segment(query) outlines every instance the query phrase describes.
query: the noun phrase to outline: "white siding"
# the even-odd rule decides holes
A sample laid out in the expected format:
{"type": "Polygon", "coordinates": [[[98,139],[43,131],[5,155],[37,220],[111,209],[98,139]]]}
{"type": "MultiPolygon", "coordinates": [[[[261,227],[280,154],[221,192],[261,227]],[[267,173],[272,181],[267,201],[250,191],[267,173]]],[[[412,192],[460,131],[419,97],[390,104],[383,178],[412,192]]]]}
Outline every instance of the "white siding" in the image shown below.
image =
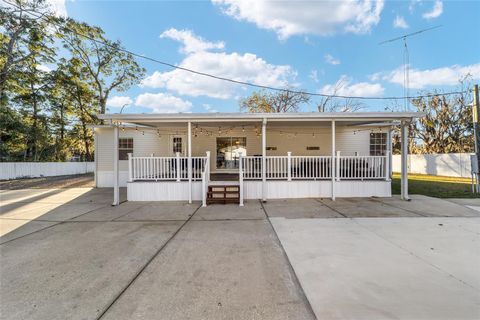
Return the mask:
{"type": "MultiPolygon", "coordinates": [[[[189,185],[188,182],[183,181],[179,182],[138,182],[128,183],[127,188],[127,201],[188,201],[188,189],[189,185]]],[[[197,201],[202,199],[202,186],[201,182],[192,182],[192,200],[197,201]]]]}
{"type": "MultiPolygon", "coordinates": [[[[128,183],[127,194],[128,201],[188,201],[188,182],[183,181],[181,182],[138,182],[128,183]]],[[[298,198],[312,198],[331,197],[331,181],[267,181],[267,199],[298,198]]],[[[337,197],[391,197],[391,189],[390,182],[384,181],[341,181],[335,183],[336,187],[337,197]]],[[[245,181],[244,186],[244,199],[261,199],[262,185],[261,181],[245,181]]],[[[201,182],[194,182],[192,185],[193,190],[192,195],[193,200],[201,200],[201,182]]]]}
{"type": "MultiPolygon", "coordinates": [[[[331,127],[275,127],[269,128],[267,123],[267,147],[277,147],[277,150],[268,150],[266,155],[286,155],[289,150],[293,155],[331,155],[331,127]],[[318,146],[321,150],[305,150],[309,146],[318,146]],[[287,131],[289,134],[280,134],[280,131],[287,131]]],[[[172,136],[176,136],[177,131],[184,139],[184,150],[186,150],[186,127],[178,127],[174,128],[163,128],[160,139],[155,131],[146,129],[143,135],[141,130],[127,129],[119,132],[119,137],[132,137],[134,146],[133,156],[148,156],[153,153],[157,156],[173,156],[171,142],[172,136]]],[[[216,172],[216,136],[227,137],[247,137],[247,155],[261,155],[261,136],[257,136],[252,128],[246,128],[244,133],[241,128],[226,131],[222,126],[222,134],[218,136],[218,127],[208,127],[209,131],[213,132],[212,136],[200,134],[196,137],[192,137],[192,156],[204,156],[206,151],[211,151],[211,161],[210,165],[211,171],[216,172]]],[[[355,151],[362,155],[369,155],[369,137],[370,131],[365,127],[347,127],[336,126],[336,149],[344,155],[354,155],[355,151]]],[[[97,153],[97,169],[98,177],[112,175],[113,167],[113,128],[97,128],[96,131],[98,148],[97,153]]],[[[120,172],[128,170],[128,161],[121,159],[119,167],[120,172]]],[[[108,186],[111,184],[103,182],[97,186],[108,186]]],[[[257,125],[258,131],[261,132],[261,126],[257,125]]]]}
{"type": "MultiPolygon", "coordinates": [[[[133,156],[148,156],[153,153],[157,156],[171,156],[170,143],[170,135],[163,134],[159,138],[154,130],[145,130],[143,135],[141,130],[128,129],[124,131],[120,129],[119,136],[121,138],[133,138],[133,156]]],[[[97,169],[99,171],[113,171],[113,129],[109,128],[97,128],[95,131],[98,138],[98,151],[96,149],[98,162],[97,169]]],[[[119,171],[128,171],[128,161],[124,160],[120,160],[119,171]]],[[[175,132],[174,128],[171,132],[175,132]]],[[[179,130],[183,130],[180,127],[179,130]]]]}

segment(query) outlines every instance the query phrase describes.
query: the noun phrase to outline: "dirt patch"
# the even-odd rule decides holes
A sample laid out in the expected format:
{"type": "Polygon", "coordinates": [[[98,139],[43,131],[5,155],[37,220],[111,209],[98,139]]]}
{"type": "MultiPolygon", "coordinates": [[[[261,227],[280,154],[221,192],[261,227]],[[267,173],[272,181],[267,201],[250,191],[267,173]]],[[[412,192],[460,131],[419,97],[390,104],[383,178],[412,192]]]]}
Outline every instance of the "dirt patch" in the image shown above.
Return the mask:
{"type": "Polygon", "coordinates": [[[94,187],[94,177],[93,173],[88,173],[90,174],[61,176],[49,177],[29,178],[12,180],[0,180],[0,190],[13,190],[33,188],[35,189],[52,188],[71,188],[94,187]]]}

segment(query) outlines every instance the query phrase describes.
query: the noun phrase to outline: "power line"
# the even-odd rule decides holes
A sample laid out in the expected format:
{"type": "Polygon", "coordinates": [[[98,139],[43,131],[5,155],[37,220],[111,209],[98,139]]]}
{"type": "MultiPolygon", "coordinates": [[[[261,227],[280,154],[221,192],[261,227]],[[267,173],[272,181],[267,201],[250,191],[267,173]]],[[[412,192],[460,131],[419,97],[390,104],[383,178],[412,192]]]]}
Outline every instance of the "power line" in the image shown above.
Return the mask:
{"type": "MultiPolygon", "coordinates": [[[[90,36],[68,28],[53,20],[49,20],[48,22],[92,41],[131,55],[136,57],[142,59],[157,63],[165,66],[206,77],[237,84],[252,87],[281,92],[288,92],[298,94],[303,94],[311,96],[317,96],[327,98],[356,99],[354,100],[395,100],[414,99],[434,97],[440,95],[445,96],[450,95],[467,93],[469,91],[454,91],[442,93],[437,93],[413,96],[409,96],[397,97],[399,96],[381,97],[355,96],[327,94],[282,88],[258,84],[232,79],[203,72],[183,67],[140,54],[134,52],[111,44],[107,42],[96,39],[90,36]]],[[[36,18],[45,19],[47,18],[43,16],[36,16],[32,12],[35,10],[28,10],[30,15],[34,15],[36,18]]],[[[3,2],[20,9],[22,8],[5,0],[1,0],[3,2]]],[[[39,14],[41,13],[37,12],[35,13],[39,14]]]]}

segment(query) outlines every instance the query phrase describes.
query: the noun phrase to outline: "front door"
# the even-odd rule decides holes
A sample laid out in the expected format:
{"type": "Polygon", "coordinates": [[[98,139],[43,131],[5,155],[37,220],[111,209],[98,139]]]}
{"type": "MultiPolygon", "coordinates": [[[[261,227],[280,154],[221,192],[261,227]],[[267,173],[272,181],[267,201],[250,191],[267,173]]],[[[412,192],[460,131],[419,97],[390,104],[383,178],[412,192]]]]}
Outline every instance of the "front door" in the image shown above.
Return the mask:
{"type": "Polygon", "coordinates": [[[240,155],[245,156],[247,155],[246,141],[246,137],[217,137],[216,144],[216,168],[220,170],[238,170],[239,164],[238,160],[240,155]]]}

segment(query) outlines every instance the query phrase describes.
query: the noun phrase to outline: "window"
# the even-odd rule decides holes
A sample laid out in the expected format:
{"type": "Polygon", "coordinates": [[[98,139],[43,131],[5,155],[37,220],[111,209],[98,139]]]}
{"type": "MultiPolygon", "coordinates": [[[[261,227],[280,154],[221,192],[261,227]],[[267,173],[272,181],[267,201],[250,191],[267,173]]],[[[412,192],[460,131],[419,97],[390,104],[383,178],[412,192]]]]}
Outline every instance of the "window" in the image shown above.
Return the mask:
{"type": "Polygon", "coordinates": [[[243,156],[247,156],[247,151],[246,147],[247,141],[245,137],[218,137],[216,140],[216,149],[217,169],[239,169],[239,160],[240,152],[243,156]]]}
{"type": "Polygon", "coordinates": [[[383,156],[386,154],[387,146],[387,134],[385,133],[371,133],[370,136],[370,155],[373,156],[383,156]]]}
{"type": "Polygon", "coordinates": [[[182,138],[180,137],[173,137],[173,148],[172,150],[175,155],[178,151],[178,153],[182,153],[183,149],[182,142],[182,138]]]}
{"type": "Polygon", "coordinates": [[[128,153],[133,153],[133,138],[119,138],[119,160],[128,160],[128,153]]]}
{"type": "Polygon", "coordinates": [[[320,147],[318,146],[307,146],[306,149],[308,151],[320,150],[320,147]]]}
{"type": "Polygon", "coordinates": [[[277,149],[277,147],[275,146],[269,146],[271,147],[267,146],[266,149],[268,151],[276,151],[277,149]]]}

